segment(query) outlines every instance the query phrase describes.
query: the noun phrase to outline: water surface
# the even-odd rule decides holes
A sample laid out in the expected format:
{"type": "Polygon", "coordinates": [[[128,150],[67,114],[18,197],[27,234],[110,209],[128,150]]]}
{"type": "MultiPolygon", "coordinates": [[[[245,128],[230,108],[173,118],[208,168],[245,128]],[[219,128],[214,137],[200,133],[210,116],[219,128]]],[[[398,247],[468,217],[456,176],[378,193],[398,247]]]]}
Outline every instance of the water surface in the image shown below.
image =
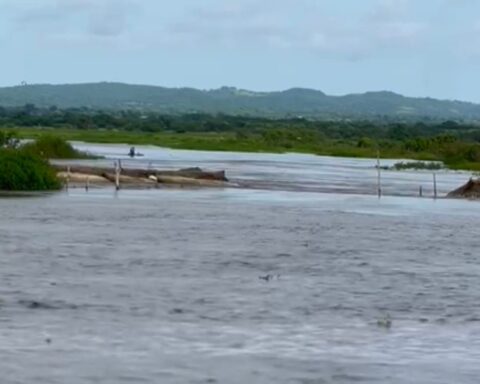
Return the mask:
{"type": "MultiPolygon", "coordinates": [[[[478,383],[480,355],[480,266],[477,254],[480,207],[476,202],[405,197],[417,189],[418,181],[431,178],[429,173],[384,173],[386,187],[404,192],[381,199],[361,192],[375,187],[376,174],[371,160],[332,159],[301,155],[214,154],[142,149],[145,162],[161,162],[162,167],[197,166],[228,170],[234,180],[271,181],[253,188],[186,190],[114,191],[110,189],[69,191],[45,196],[25,196],[0,199],[0,365],[3,383],[326,383],[478,383]],[[394,321],[391,329],[380,328],[376,321],[389,314],[394,321]],[[322,190],[325,183],[332,185],[337,194],[322,190]],[[274,276],[268,282],[258,277],[267,275],[274,276]],[[295,188],[296,182],[309,186],[295,188]]],[[[464,181],[466,174],[445,172],[438,175],[441,192],[464,181]]],[[[101,147],[116,152],[120,147],[101,147]]]]}

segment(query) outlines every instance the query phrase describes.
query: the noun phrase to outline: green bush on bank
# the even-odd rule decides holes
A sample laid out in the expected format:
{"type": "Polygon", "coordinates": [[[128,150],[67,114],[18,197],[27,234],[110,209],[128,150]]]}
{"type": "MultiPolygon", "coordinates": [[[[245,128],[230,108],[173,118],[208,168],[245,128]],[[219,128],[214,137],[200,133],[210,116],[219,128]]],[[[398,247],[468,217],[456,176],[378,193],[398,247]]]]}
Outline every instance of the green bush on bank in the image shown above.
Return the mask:
{"type": "Polygon", "coordinates": [[[24,145],[22,150],[33,155],[48,159],[80,159],[89,157],[85,153],[75,150],[72,145],[62,138],[54,135],[45,134],[40,136],[34,141],[24,145]]]}
{"type": "Polygon", "coordinates": [[[27,152],[23,150],[7,149],[0,149],[0,190],[9,191],[36,191],[55,190],[60,188],[61,184],[56,175],[56,173],[50,166],[46,160],[27,152]]]}
{"type": "Polygon", "coordinates": [[[88,155],[76,150],[64,139],[53,135],[41,135],[35,141],[19,146],[19,142],[15,134],[11,132],[4,132],[0,131],[0,190],[5,191],[36,191],[55,190],[60,188],[61,184],[58,179],[55,171],[48,162],[49,159],[72,159],[87,158],[88,155]]]}
{"type": "Polygon", "coordinates": [[[0,130],[0,148],[14,148],[18,146],[20,141],[16,133],[11,131],[5,131],[5,132],[0,130]]]}

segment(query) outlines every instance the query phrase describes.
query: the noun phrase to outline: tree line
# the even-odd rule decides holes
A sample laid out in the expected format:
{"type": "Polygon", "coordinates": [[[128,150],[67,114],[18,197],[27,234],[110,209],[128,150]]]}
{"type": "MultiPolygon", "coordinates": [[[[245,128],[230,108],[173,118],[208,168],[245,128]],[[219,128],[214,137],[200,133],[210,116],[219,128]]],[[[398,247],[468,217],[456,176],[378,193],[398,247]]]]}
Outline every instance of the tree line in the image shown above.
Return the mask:
{"type": "Polygon", "coordinates": [[[295,150],[325,154],[350,155],[369,156],[380,150],[384,154],[394,156],[409,156],[416,158],[439,159],[451,164],[480,163],[480,124],[460,121],[434,121],[424,120],[416,122],[393,121],[386,118],[373,121],[340,119],[336,120],[315,120],[303,118],[294,118],[272,119],[245,115],[203,114],[205,113],[173,114],[148,113],[131,110],[118,111],[106,110],[94,110],[85,108],[61,109],[55,107],[39,108],[31,104],[20,107],[10,108],[0,107],[0,130],[11,132],[17,127],[43,127],[63,129],[67,128],[82,131],[99,131],[132,132],[155,134],[171,133],[181,135],[209,133],[229,136],[228,145],[243,143],[243,148],[250,146],[259,150],[295,150]]]}
{"type": "Polygon", "coordinates": [[[371,121],[342,119],[334,120],[316,120],[301,118],[272,119],[245,115],[233,115],[194,113],[177,115],[173,114],[145,113],[132,110],[117,111],[103,110],[94,110],[85,108],[59,109],[55,107],[45,108],[39,108],[32,104],[27,104],[21,107],[0,107],[0,127],[50,127],[98,130],[96,129],[150,132],[174,132],[178,133],[193,132],[238,132],[239,134],[260,133],[270,130],[281,130],[294,131],[305,130],[314,131],[325,137],[335,139],[359,139],[367,137],[379,139],[404,140],[415,138],[426,138],[439,135],[450,135],[462,140],[480,142],[480,124],[451,121],[433,121],[405,122],[393,121],[389,118],[371,121]]]}

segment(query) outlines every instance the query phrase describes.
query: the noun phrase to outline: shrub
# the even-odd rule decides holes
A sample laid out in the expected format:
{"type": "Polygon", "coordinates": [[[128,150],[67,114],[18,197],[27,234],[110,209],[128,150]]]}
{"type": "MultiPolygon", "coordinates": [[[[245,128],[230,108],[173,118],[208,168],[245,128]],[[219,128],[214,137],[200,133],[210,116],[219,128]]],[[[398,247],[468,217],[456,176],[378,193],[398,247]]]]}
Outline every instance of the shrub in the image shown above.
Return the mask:
{"type": "Polygon", "coordinates": [[[413,162],[401,162],[394,164],[393,169],[398,170],[405,170],[409,169],[422,170],[437,170],[444,169],[444,165],[442,163],[438,162],[430,162],[417,161],[413,162]]]}
{"type": "Polygon", "coordinates": [[[14,148],[18,146],[19,145],[19,141],[18,137],[15,132],[5,132],[0,130],[0,148],[6,147],[9,148],[14,148]]]}
{"type": "Polygon", "coordinates": [[[375,146],[375,142],[373,139],[366,137],[362,137],[359,141],[358,139],[357,146],[359,148],[374,148],[375,146]]]}
{"type": "Polygon", "coordinates": [[[0,190],[13,191],[42,191],[59,189],[61,185],[54,170],[50,167],[47,161],[37,156],[22,150],[2,149],[0,152],[0,190]]]}
{"type": "Polygon", "coordinates": [[[81,152],[74,149],[70,143],[59,137],[52,135],[42,135],[35,141],[27,144],[22,147],[23,151],[47,159],[71,159],[88,158],[87,154],[81,152]]]}

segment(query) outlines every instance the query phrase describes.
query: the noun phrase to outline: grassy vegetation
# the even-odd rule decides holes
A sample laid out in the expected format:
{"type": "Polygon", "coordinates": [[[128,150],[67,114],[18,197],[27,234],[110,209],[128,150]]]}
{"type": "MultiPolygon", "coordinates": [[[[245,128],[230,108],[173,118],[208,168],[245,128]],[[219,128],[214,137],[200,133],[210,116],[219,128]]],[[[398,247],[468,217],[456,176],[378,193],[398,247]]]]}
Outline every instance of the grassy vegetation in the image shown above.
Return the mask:
{"type": "Polygon", "coordinates": [[[20,145],[17,132],[6,132],[0,131],[0,191],[37,191],[54,190],[59,189],[61,185],[55,173],[47,160],[54,158],[59,159],[66,159],[83,158],[87,155],[77,151],[67,142],[61,138],[53,135],[40,135],[33,141],[24,145],[20,145]]]}
{"type": "Polygon", "coordinates": [[[22,150],[27,153],[40,157],[48,159],[77,159],[90,158],[87,154],[81,152],[74,149],[73,146],[64,139],[56,135],[48,134],[42,134],[35,138],[35,140],[22,146],[22,150]]]}
{"type": "Polygon", "coordinates": [[[166,132],[151,133],[134,131],[93,130],[34,128],[15,128],[16,132],[23,138],[36,139],[50,133],[62,139],[72,141],[81,141],[93,143],[112,143],[138,145],[154,145],[178,149],[252,152],[265,152],[282,153],[290,150],[295,152],[316,153],[319,148],[318,140],[299,140],[295,143],[269,141],[259,134],[238,135],[234,132],[188,132],[184,133],[166,132]]]}
{"type": "Polygon", "coordinates": [[[444,168],[444,164],[437,162],[432,162],[416,161],[414,162],[401,162],[394,164],[393,169],[398,170],[406,170],[410,169],[421,170],[439,170],[444,168]]]}
{"type": "Polygon", "coordinates": [[[0,190],[7,191],[42,191],[59,189],[61,186],[56,174],[51,168],[46,160],[20,149],[0,149],[0,190]]]}
{"type": "MultiPolygon", "coordinates": [[[[355,140],[337,139],[329,139],[315,133],[309,132],[299,135],[292,135],[285,137],[279,135],[272,137],[261,133],[241,134],[234,132],[187,132],[183,133],[165,132],[150,133],[133,131],[63,129],[41,128],[22,128],[14,129],[22,138],[37,139],[47,134],[52,134],[64,140],[89,142],[94,143],[103,143],[137,145],[153,145],[177,149],[248,152],[283,153],[289,152],[306,153],[329,156],[371,158],[377,156],[377,143],[373,142],[369,145],[362,144],[355,140]]],[[[417,152],[406,150],[400,143],[390,142],[381,142],[380,147],[380,154],[382,158],[408,158],[422,160],[435,160],[440,161],[441,157],[432,152],[426,151],[417,152]]]]}

